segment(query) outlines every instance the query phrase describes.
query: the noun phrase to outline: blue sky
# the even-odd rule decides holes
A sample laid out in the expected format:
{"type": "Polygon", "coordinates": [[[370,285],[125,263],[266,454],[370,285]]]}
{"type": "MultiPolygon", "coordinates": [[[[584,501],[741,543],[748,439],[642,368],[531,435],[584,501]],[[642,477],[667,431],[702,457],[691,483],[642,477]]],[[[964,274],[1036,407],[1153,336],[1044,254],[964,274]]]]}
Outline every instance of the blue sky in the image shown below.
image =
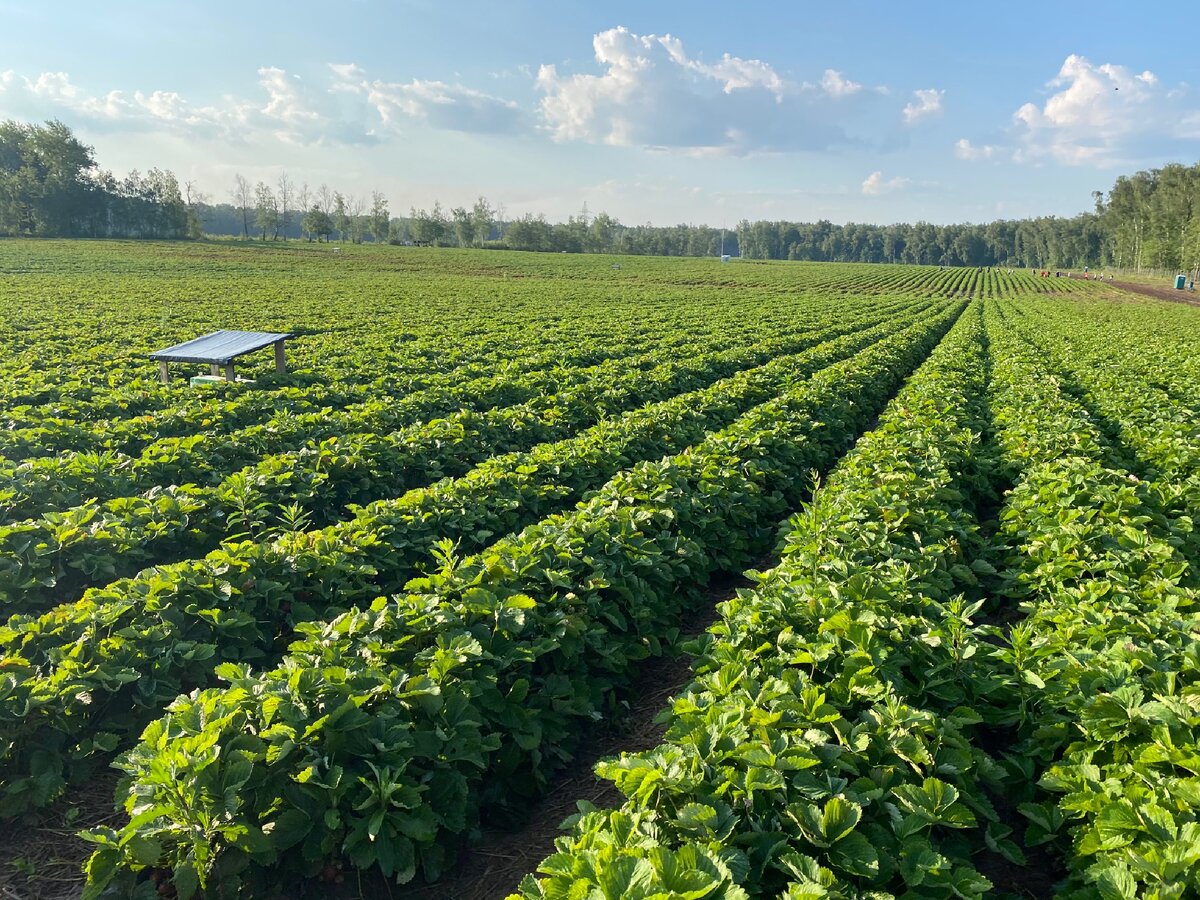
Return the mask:
{"type": "Polygon", "coordinates": [[[853,221],[962,221],[1079,212],[1123,171],[1200,158],[1200,81],[1197,58],[1185,45],[1192,11],[1186,4],[1046,3],[991,4],[612,2],[600,4],[507,0],[503,3],[359,0],[330,4],[92,2],[0,0],[0,118],[61,119],[95,147],[99,163],[121,176],[130,169],[170,168],[217,200],[227,200],[235,174],[273,184],[283,170],[295,181],[363,196],[380,189],[396,214],[415,207],[468,205],[481,193],[511,216],[532,212],[562,219],[586,206],[629,222],[732,224],[742,218],[853,221]]]}

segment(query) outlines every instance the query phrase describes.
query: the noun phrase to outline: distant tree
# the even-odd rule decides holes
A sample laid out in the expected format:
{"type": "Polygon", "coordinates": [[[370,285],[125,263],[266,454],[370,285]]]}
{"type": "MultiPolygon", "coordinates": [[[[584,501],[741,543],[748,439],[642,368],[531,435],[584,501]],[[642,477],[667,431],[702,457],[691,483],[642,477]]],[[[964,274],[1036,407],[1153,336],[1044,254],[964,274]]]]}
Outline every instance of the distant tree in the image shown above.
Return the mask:
{"type": "Polygon", "coordinates": [[[67,235],[77,234],[95,219],[93,202],[98,194],[92,175],[96,167],[92,148],[76,139],[69,127],[57,120],[48,121],[42,125],[28,124],[8,120],[0,123],[0,232],[16,234],[67,235]]]}
{"type": "Polygon", "coordinates": [[[240,211],[243,225],[243,239],[249,240],[250,211],[254,203],[254,192],[247,180],[240,173],[235,175],[234,185],[232,191],[233,205],[240,211]]]}
{"type": "Polygon", "coordinates": [[[172,171],[153,168],[147,173],[145,181],[146,218],[148,223],[148,237],[179,239],[188,237],[188,209],[183,197],[177,178],[172,171]]]}
{"type": "Polygon", "coordinates": [[[590,251],[600,253],[611,252],[615,231],[619,223],[605,212],[601,212],[593,220],[590,226],[587,239],[587,246],[590,251]]]}
{"type": "Polygon", "coordinates": [[[321,184],[316,191],[315,202],[319,209],[328,215],[332,216],[334,209],[334,193],[326,184],[321,184]]]}
{"type": "Polygon", "coordinates": [[[376,243],[383,243],[389,240],[390,217],[388,210],[388,200],[378,190],[372,192],[369,225],[369,230],[376,243]]]}
{"type": "Polygon", "coordinates": [[[135,237],[149,237],[148,209],[149,205],[148,189],[139,171],[134,168],[116,187],[116,195],[114,205],[114,233],[120,236],[135,237]]]}
{"type": "Polygon", "coordinates": [[[275,237],[279,237],[281,231],[285,238],[292,224],[294,212],[293,207],[295,200],[295,188],[286,171],[280,173],[276,183],[276,197],[278,208],[278,218],[275,237]]]}
{"type": "Polygon", "coordinates": [[[481,245],[489,239],[496,216],[495,212],[485,197],[480,195],[474,203],[470,216],[474,240],[477,245],[481,245]]]}
{"type": "Polygon", "coordinates": [[[435,201],[432,211],[418,210],[414,209],[410,211],[410,230],[414,241],[438,245],[445,237],[449,228],[449,222],[439,203],[435,201]]]}
{"type": "Polygon", "coordinates": [[[184,198],[187,209],[188,223],[187,229],[189,238],[197,239],[203,236],[203,216],[209,202],[207,195],[200,191],[192,181],[186,181],[185,186],[184,198]]]}
{"type": "Polygon", "coordinates": [[[333,207],[331,215],[335,227],[339,235],[339,240],[344,243],[349,231],[350,224],[345,197],[339,192],[333,193],[333,207]]]}
{"type": "Polygon", "coordinates": [[[279,212],[277,199],[269,186],[259,181],[255,188],[256,225],[261,231],[261,240],[265,241],[268,233],[277,234],[279,226],[279,212]]]}
{"type": "Polygon", "coordinates": [[[458,245],[462,247],[470,247],[474,240],[474,226],[469,212],[464,207],[456,207],[451,210],[450,215],[458,245]]]}
{"type": "Polygon", "coordinates": [[[304,218],[311,207],[311,197],[312,193],[307,182],[304,182],[296,192],[295,197],[296,208],[301,213],[301,223],[300,228],[303,236],[307,238],[309,234],[304,228],[303,224],[304,218]]]}
{"type": "Polygon", "coordinates": [[[503,241],[505,234],[505,229],[507,224],[506,207],[501,201],[493,208],[493,228],[498,232],[497,239],[503,241]]]}
{"type": "Polygon", "coordinates": [[[509,223],[505,230],[505,244],[512,249],[535,251],[548,251],[553,249],[554,241],[552,227],[543,216],[534,217],[531,213],[509,223]]]}
{"type": "Polygon", "coordinates": [[[360,196],[352,195],[345,199],[345,211],[349,235],[352,243],[359,244],[363,242],[364,231],[366,224],[364,214],[366,207],[365,200],[360,196]]]}
{"type": "Polygon", "coordinates": [[[310,241],[315,237],[328,241],[334,230],[334,224],[330,215],[321,209],[318,204],[314,204],[304,215],[301,227],[305,234],[309,236],[310,241]]]}

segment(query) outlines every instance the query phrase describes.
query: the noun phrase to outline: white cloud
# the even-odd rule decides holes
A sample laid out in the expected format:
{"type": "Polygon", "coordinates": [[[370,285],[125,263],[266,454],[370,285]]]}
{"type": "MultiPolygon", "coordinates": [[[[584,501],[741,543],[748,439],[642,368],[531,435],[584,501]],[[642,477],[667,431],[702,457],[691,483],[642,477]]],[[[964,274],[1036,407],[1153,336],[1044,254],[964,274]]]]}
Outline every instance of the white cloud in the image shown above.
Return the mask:
{"type": "Polygon", "coordinates": [[[435,128],[465,132],[513,131],[526,115],[516,104],[464,87],[419,78],[401,85],[367,80],[365,71],[354,63],[330,65],[330,79],[316,86],[282,69],[268,66],[258,69],[259,100],[228,96],[216,104],[196,105],[175,91],[112,91],[96,96],[72,82],[67,72],[48,72],[31,79],[9,70],[0,74],[0,113],[30,118],[48,117],[67,111],[95,130],[151,131],[181,134],[190,138],[247,141],[262,136],[297,145],[374,143],[376,123],[397,127],[404,119],[418,120],[435,128]]]}
{"type": "Polygon", "coordinates": [[[877,170],[869,175],[863,182],[861,188],[863,194],[872,196],[890,193],[900,190],[909,184],[909,179],[897,176],[890,179],[885,179],[882,172],[877,170]]]}
{"type": "Polygon", "coordinates": [[[1048,159],[1062,164],[1105,166],[1126,164],[1153,156],[1160,156],[1186,149],[1186,143],[1200,137],[1200,104],[1189,87],[1168,88],[1150,71],[1135,73],[1123,66],[1111,64],[1095,65],[1079,54],[1067,57],[1057,76],[1047,84],[1056,91],[1040,106],[1031,102],[1023,104],[1012,117],[1020,145],[1013,158],[1020,162],[1036,162],[1048,159]]]}
{"type": "Polygon", "coordinates": [[[942,114],[942,99],[944,91],[937,89],[919,89],[914,92],[914,100],[906,105],[903,110],[904,119],[906,123],[911,124],[925,118],[942,114]]]}
{"type": "Polygon", "coordinates": [[[334,73],[335,81],[332,90],[347,90],[352,91],[356,90],[358,83],[366,81],[366,71],[355,63],[346,64],[329,64],[329,69],[334,73]]]}
{"type": "Polygon", "coordinates": [[[313,109],[305,96],[298,76],[288,76],[286,71],[273,67],[259,68],[260,83],[269,95],[269,100],[261,111],[267,117],[288,125],[298,126],[302,128],[321,120],[321,115],[313,109]]]}
{"type": "Polygon", "coordinates": [[[687,55],[681,40],[669,35],[638,35],[621,26],[594,35],[593,52],[603,74],[560,74],[555,65],[541,65],[534,82],[543,95],[540,109],[546,128],[556,141],[576,141],[680,150],[699,155],[778,150],[822,149],[847,142],[846,121],[858,108],[844,105],[862,87],[834,70],[827,70],[819,85],[789,82],[765,61],[739,58],[726,54],[712,64],[687,55]]]}
{"type": "Polygon", "coordinates": [[[992,145],[983,145],[977,146],[972,144],[970,140],[963,138],[955,142],[955,155],[960,159],[972,161],[986,159],[990,159],[997,153],[997,148],[992,145]]]}
{"type": "Polygon", "coordinates": [[[460,132],[488,134],[517,131],[527,126],[525,113],[516,103],[459,85],[452,85],[440,81],[415,79],[406,83],[390,83],[379,80],[368,80],[365,71],[356,65],[330,65],[336,80],[333,90],[361,94],[378,113],[385,125],[393,128],[400,127],[406,119],[421,120],[437,128],[460,132]]]}
{"type": "Polygon", "coordinates": [[[66,110],[96,130],[154,131],[181,134],[187,137],[242,141],[262,134],[291,144],[350,143],[369,141],[371,136],[358,117],[328,90],[312,89],[299,78],[273,66],[258,69],[259,86],[265,97],[257,101],[225,96],[220,104],[196,105],[175,91],[132,92],[114,90],[95,96],[72,82],[67,72],[45,72],[32,79],[7,71],[0,78],[4,111],[32,117],[50,116],[66,110]]]}
{"type": "Polygon", "coordinates": [[[67,72],[46,72],[31,80],[10,70],[4,73],[3,81],[5,89],[12,94],[21,95],[34,102],[62,108],[91,117],[107,119],[117,119],[135,109],[119,91],[111,91],[102,97],[89,95],[71,82],[67,72]]]}
{"type": "Polygon", "coordinates": [[[833,69],[826,69],[820,83],[822,88],[831,96],[836,97],[850,96],[857,93],[862,89],[862,85],[846,78],[839,72],[833,69]]]}

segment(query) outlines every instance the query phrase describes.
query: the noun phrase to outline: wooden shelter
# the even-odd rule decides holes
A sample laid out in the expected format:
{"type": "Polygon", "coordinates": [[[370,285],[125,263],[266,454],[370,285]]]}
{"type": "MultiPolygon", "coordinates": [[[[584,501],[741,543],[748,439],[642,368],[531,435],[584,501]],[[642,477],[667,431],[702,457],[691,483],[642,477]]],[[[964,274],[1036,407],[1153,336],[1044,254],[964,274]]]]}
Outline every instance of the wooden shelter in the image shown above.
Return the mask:
{"type": "Polygon", "coordinates": [[[164,384],[168,382],[168,362],[181,362],[209,364],[211,376],[219,376],[223,368],[226,380],[235,381],[234,359],[248,353],[274,345],[276,370],[280,373],[286,372],[284,341],[293,335],[286,333],[275,333],[219,330],[214,332],[150,354],[150,358],[159,361],[160,379],[164,384]]]}

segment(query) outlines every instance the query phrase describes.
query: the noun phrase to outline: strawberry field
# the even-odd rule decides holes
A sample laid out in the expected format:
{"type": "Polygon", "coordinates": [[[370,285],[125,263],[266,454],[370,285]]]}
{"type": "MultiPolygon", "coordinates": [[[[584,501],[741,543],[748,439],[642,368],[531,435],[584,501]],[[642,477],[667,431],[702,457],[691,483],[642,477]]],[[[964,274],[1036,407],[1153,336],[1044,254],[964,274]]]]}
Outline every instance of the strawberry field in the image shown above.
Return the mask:
{"type": "Polygon", "coordinates": [[[1200,310],[1132,297],[1099,284],[1002,269],[733,262],[396,248],[0,241],[0,604],[0,815],[6,897],[246,897],[382,895],[448,879],[497,823],[527,820],[598,733],[619,729],[652,658],[686,654],[692,673],[672,690],[654,741],[606,756],[595,768],[620,801],[603,807],[587,801],[520,883],[489,888],[528,900],[1045,896],[1200,897],[1200,428],[1200,310]],[[182,369],[164,386],[149,352],[219,328],[290,332],[288,373],[278,375],[268,354],[246,357],[242,382],[190,387],[182,369]],[[748,586],[714,598],[715,584],[748,570],[748,586]],[[715,605],[715,621],[686,641],[687,626],[715,605]]]}

